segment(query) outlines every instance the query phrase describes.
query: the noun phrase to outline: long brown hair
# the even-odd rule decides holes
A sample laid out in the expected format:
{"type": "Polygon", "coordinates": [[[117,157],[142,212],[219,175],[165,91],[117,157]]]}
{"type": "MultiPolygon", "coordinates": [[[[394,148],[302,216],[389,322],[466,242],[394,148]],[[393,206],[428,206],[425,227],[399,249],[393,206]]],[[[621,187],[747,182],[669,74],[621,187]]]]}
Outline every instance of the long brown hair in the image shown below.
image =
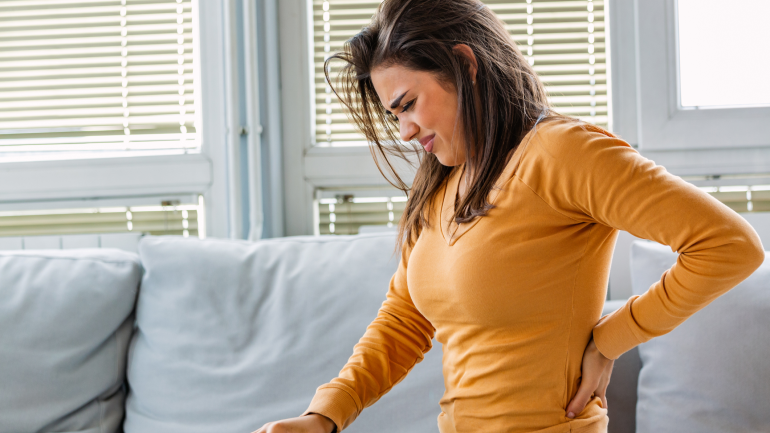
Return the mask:
{"type": "Polygon", "coordinates": [[[370,74],[373,68],[399,65],[413,70],[432,72],[442,84],[454,86],[458,95],[458,121],[462,122],[465,143],[466,167],[470,174],[469,190],[455,210],[454,220],[459,224],[486,214],[492,207],[488,200],[489,193],[505,167],[507,159],[541,114],[553,114],[543,85],[526,59],[509,36],[502,21],[479,0],[383,0],[370,24],[346,42],[342,51],[327,59],[324,66],[326,80],[345,107],[349,116],[370,143],[370,149],[380,171],[393,186],[407,193],[408,201],[399,225],[399,248],[405,243],[411,247],[423,228],[429,225],[428,205],[453,168],[441,165],[436,157],[414,142],[408,147],[399,145],[398,124],[386,114],[373,85],[370,74]],[[419,166],[411,188],[398,176],[388,155],[408,159],[408,153],[418,153],[419,166]],[[452,49],[456,44],[465,44],[471,47],[476,58],[477,70],[475,87],[471,81],[468,59],[452,49]],[[334,59],[344,62],[334,85],[330,77],[331,63],[334,59]]]}

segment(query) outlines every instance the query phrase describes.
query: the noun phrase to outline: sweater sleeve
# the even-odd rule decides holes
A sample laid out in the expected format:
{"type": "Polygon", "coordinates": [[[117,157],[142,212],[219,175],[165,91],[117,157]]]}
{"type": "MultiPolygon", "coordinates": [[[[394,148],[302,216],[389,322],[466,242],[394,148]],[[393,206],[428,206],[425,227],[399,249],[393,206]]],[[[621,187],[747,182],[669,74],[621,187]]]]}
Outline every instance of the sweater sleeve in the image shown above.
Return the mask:
{"type": "Polygon", "coordinates": [[[626,231],[635,236],[667,245],[679,255],[675,264],[662,275],[644,294],[631,297],[623,307],[600,319],[593,329],[593,337],[600,352],[610,359],[615,359],[628,350],[655,337],[666,334],[718,297],[751,275],[764,261],[764,250],[756,231],[737,213],[704,191],[668,172],[665,168],[646,158],[625,142],[594,126],[574,123],[556,125],[547,125],[533,138],[534,158],[528,178],[533,189],[556,210],[578,222],[600,224],[626,231]]]}
{"type": "Polygon", "coordinates": [[[326,416],[336,424],[338,432],[349,426],[364,409],[373,404],[404,378],[411,369],[423,359],[425,353],[431,349],[435,330],[432,325],[417,309],[413,303],[406,285],[406,266],[408,259],[408,253],[405,248],[396,272],[391,279],[386,297],[375,319],[371,323],[362,337],[354,347],[352,355],[337,377],[330,382],[319,387],[308,408],[303,415],[314,413],[326,416]]]}

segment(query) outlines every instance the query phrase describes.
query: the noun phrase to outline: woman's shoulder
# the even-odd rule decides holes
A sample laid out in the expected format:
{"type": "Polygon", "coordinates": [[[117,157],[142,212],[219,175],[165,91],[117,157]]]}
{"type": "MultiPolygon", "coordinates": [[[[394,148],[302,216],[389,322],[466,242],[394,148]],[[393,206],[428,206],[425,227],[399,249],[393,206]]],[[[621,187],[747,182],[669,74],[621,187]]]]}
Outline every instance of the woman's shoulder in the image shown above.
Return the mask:
{"type": "Polygon", "coordinates": [[[566,116],[554,116],[543,119],[537,126],[532,138],[540,138],[539,142],[543,144],[558,144],[573,141],[586,141],[599,138],[604,139],[608,138],[613,139],[619,139],[616,135],[597,125],[584,121],[580,119],[566,116]]]}
{"type": "Polygon", "coordinates": [[[553,161],[561,161],[574,163],[586,158],[590,159],[595,153],[606,147],[618,146],[631,148],[631,146],[614,134],[599,126],[578,119],[565,116],[553,116],[545,119],[538,124],[531,137],[528,147],[531,147],[533,152],[553,161]]]}
{"type": "Polygon", "coordinates": [[[552,208],[576,221],[589,222],[596,222],[591,213],[598,209],[590,208],[589,204],[606,203],[619,185],[618,180],[627,170],[634,170],[641,162],[639,153],[624,141],[602,128],[579,120],[563,119],[557,118],[543,123],[532,137],[517,173],[517,177],[552,208]]]}

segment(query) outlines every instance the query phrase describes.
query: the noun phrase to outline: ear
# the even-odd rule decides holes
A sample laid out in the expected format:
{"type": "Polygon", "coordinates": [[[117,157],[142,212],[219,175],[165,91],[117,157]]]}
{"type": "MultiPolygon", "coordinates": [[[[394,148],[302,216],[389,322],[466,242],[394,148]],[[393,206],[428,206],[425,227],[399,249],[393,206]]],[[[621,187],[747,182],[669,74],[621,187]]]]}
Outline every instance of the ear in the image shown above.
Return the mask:
{"type": "Polygon", "coordinates": [[[465,44],[458,44],[453,47],[454,54],[464,57],[468,61],[469,65],[469,73],[472,81],[475,82],[477,73],[478,65],[476,58],[471,47],[465,44]]]}

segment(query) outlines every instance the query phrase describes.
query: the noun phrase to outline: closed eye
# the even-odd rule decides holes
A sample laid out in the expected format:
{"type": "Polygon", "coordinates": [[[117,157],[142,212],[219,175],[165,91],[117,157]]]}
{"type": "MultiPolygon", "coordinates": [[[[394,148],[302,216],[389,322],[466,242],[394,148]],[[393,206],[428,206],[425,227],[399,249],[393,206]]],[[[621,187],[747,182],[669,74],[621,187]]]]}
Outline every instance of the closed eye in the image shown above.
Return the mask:
{"type": "MultiPolygon", "coordinates": [[[[402,110],[399,114],[407,111],[415,104],[413,103],[417,100],[411,100],[402,106],[402,110]]],[[[398,116],[389,111],[386,111],[387,115],[395,122],[399,122],[398,116]]]]}
{"type": "Polygon", "coordinates": [[[402,111],[401,111],[402,113],[408,111],[414,104],[415,100],[411,100],[411,101],[403,105],[402,111]]]}

